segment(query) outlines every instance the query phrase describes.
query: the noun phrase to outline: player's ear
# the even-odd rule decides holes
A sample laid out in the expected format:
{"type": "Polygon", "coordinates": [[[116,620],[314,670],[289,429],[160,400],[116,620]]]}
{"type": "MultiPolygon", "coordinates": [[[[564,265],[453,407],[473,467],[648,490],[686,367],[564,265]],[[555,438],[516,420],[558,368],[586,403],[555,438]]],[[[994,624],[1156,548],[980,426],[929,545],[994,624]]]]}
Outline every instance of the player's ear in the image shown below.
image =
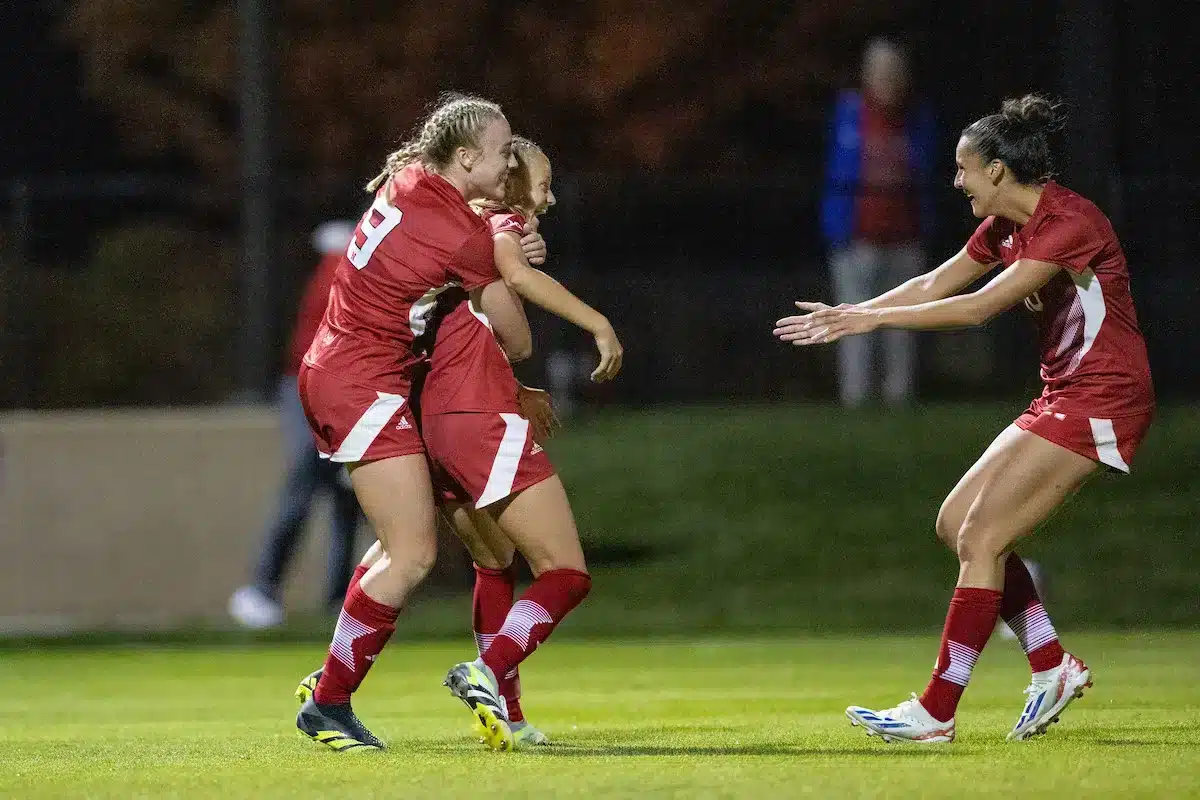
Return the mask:
{"type": "Polygon", "coordinates": [[[1006,168],[1003,162],[998,159],[994,159],[988,166],[987,171],[988,176],[992,181],[994,185],[999,183],[1004,175],[1006,168]]]}
{"type": "Polygon", "coordinates": [[[455,155],[461,167],[469,172],[473,167],[477,159],[477,152],[465,146],[460,146],[455,150],[455,155]]]}

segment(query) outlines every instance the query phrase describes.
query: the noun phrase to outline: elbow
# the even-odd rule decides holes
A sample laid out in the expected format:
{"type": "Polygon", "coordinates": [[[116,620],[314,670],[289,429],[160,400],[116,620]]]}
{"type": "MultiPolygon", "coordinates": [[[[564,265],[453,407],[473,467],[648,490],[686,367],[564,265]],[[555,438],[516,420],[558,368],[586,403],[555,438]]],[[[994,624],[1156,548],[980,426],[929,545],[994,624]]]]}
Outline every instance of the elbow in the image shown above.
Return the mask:
{"type": "Polygon", "coordinates": [[[506,348],[506,354],[511,364],[524,361],[530,358],[533,353],[532,341],[527,339],[513,345],[513,346],[506,348]]]}
{"type": "Polygon", "coordinates": [[[528,283],[529,271],[523,267],[512,270],[508,270],[508,274],[502,275],[503,282],[509,289],[519,295],[524,296],[524,292],[528,290],[528,283]]]}

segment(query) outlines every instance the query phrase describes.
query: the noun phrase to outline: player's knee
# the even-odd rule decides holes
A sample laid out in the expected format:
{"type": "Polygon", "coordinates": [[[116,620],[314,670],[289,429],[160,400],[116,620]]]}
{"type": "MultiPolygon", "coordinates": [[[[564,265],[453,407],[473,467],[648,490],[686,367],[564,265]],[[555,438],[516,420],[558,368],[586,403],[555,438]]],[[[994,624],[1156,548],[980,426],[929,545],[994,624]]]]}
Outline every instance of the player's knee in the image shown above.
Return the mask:
{"type": "Polygon", "coordinates": [[[935,525],[935,531],[938,539],[953,551],[957,552],[960,532],[962,527],[960,519],[949,511],[944,503],[938,514],[935,525]]]}
{"type": "Polygon", "coordinates": [[[408,547],[399,552],[390,552],[381,559],[385,562],[384,570],[388,583],[397,587],[410,589],[423,581],[436,563],[436,541],[427,545],[408,547]]]}
{"type": "Polygon", "coordinates": [[[525,557],[535,577],[546,572],[558,570],[570,570],[586,575],[587,571],[586,563],[581,552],[568,554],[564,553],[541,552],[525,557]]]}
{"type": "Polygon", "coordinates": [[[979,524],[969,519],[961,526],[956,539],[956,550],[960,563],[975,562],[998,559],[1003,553],[1008,539],[999,531],[994,529],[990,526],[979,524]]]}
{"type": "Polygon", "coordinates": [[[427,545],[414,550],[407,566],[407,570],[414,584],[423,580],[432,569],[436,562],[436,542],[432,542],[427,545]]]}

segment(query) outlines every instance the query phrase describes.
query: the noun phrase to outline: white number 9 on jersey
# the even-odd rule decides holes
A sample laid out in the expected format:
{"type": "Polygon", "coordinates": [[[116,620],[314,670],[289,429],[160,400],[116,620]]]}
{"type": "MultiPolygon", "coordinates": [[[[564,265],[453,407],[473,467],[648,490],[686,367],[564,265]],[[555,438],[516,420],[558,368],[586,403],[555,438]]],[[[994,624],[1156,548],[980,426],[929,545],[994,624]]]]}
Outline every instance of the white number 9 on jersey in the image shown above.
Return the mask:
{"type": "Polygon", "coordinates": [[[359,226],[365,241],[360,248],[357,242],[357,234],[351,239],[347,252],[347,258],[358,271],[366,267],[373,253],[389,232],[399,224],[403,215],[401,211],[388,203],[382,196],[377,196],[372,205],[365,213],[359,226]]]}

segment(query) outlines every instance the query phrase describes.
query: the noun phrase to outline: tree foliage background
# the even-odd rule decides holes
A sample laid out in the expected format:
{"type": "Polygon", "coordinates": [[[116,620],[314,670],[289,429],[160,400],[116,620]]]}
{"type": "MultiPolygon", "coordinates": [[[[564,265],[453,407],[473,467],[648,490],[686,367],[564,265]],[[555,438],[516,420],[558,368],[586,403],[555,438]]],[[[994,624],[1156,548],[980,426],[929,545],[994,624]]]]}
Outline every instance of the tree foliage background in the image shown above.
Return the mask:
{"type": "MultiPolygon", "coordinates": [[[[276,0],[280,146],[287,164],[326,181],[371,174],[384,153],[408,130],[439,91],[451,88],[490,96],[506,106],[516,129],[546,143],[567,170],[756,168],[781,156],[794,162],[797,139],[780,132],[812,133],[820,124],[829,90],[852,78],[863,32],[901,17],[909,3],[851,2],[738,3],[725,0],[695,0],[687,4],[612,0],[584,3],[445,0],[438,2],[276,0]],[[734,129],[775,135],[727,135],[734,129]]],[[[217,179],[235,174],[237,146],[237,24],[234,0],[71,0],[62,33],[83,55],[89,92],[121,120],[128,145],[152,153],[179,151],[217,179]]]]}

